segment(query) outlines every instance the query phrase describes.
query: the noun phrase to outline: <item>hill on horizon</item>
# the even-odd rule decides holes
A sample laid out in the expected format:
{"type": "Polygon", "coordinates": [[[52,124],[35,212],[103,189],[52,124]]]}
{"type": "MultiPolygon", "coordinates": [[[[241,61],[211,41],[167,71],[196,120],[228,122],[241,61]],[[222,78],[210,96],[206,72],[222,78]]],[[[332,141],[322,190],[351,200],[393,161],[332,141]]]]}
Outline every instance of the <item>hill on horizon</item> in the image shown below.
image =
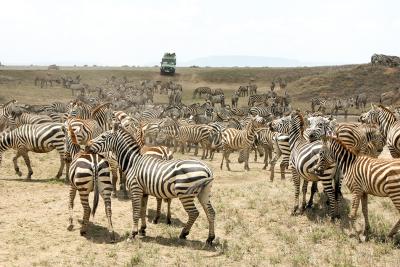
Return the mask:
{"type": "Polygon", "coordinates": [[[333,63],[313,62],[303,62],[296,59],[277,57],[254,56],[238,55],[218,55],[214,56],[201,57],[180,63],[178,57],[178,66],[198,66],[205,67],[203,66],[214,67],[299,67],[310,66],[333,65],[338,65],[333,63]]]}

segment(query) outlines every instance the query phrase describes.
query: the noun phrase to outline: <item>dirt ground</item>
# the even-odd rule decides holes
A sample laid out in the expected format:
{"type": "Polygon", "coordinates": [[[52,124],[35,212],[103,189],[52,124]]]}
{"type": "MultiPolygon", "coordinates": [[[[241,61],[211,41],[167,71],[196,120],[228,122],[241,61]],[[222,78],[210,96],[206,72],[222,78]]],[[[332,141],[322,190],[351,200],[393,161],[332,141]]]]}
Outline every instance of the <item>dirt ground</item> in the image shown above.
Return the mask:
{"type": "MultiPolygon", "coordinates": [[[[294,217],[290,215],[293,199],[293,187],[288,173],[285,180],[276,179],[273,183],[269,181],[269,171],[262,171],[262,158],[250,164],[251,171],[245,172],[242,165],[235,162],[237,155],[233,155],[232,171],[220,170],[219,165],[221,156],[217,155],[214,161],[208,163],[213,169],[215,179],[213,189],[212,202],[216,210],[216,232],[217,238],[213,247],[209,248],[204,245],[208,234],[206,216],[202,210],[186,241],[179,240],[178,236],[187,217],[180,203],[176,199],[172,203],[173,224],[169,226],[164,223],[165,216],[157,226],[149,222],[146,237],[137,239],[130,244],[126,240],[132,224],[131,204],[128,200],[116,199],[112,200],[113,223],[119,241],[110,245],[107,233],[107,223],[102,200],[86,238],[79,235],[80,224],[76,221],[84,215],[78,197],[75,201],[74,221],[76,226],[72,232],[67,231],[68,219],[68,186],[61,181],[53,179],[59,165],[58,158],[55,152],[47,154],[31,154],[34,172],[33,180],[28,182],[14,174],[12,163],[13,151],[4,154],[4,158],[0,171],[0,194],[2,198],[0,205],[0,266],[7,266],[112,266],[155,265],[176,266],[266,266],[270,265],[295,266],[400,266],[400,233],[394,242],[385,242],[384,237],[399,215],[390,201],[382,198],[370,197],[370,217],[372,229],[372,237],[369,242],[361,243],[354,238],[349,238],[345,232],[348,226],[348,217],[350,197],[346,188],[341,207],[342,220],[332,224],[327,216],[324,194],[317,194],[314,207],[303,215],[294,217]]],[[[149,200],[148,220],[155,216],[155,198],[149,200]]],[[[193,158],[193,154],[185,155],[176,154],[176,158],[193,158]]],[[[362,229],[361,211],[359,211],[358,229],[362,229]]],[[[26,174],[25,166],[21,160],[19,163],[26,174]]]]}

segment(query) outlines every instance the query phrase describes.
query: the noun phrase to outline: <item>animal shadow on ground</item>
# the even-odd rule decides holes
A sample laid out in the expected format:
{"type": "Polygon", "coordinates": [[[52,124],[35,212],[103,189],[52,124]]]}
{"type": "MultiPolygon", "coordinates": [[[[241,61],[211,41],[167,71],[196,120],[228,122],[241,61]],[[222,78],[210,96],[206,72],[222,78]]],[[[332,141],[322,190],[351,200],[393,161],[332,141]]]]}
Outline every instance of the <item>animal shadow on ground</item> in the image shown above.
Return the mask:
{"type": "Polygon", "coordinates": [[[60,179],[54,178],[38,179],[40,178],[33,178],[29,180],[24,177],[18,178],[10,178],[4,177],[6,178],[0,178],[0,180],[7,181],[25,182],[32,183],[48,183],[61,184],[70,185],[66,183],[65,184],[65,179],[61,178],[60,179]]]}
{"type": "MultiPolygon", "coordinates": [[[[184,227],[185,225],[185,223],[180,220],[181,219],[175,218],[174,219],[171,215],[171,225],[175,227],[184,227]]],[[[147,217],[150,223],[151,223],[156,216],[156,210],[150,209],[148,209],[147,213],[147,217]]],[[[166,224],[166,214],[162,213],[161,212],[160,218],[158,222],[158,223],[162,223],[166,224]]]]}
{"type": "MultiPolygon", "coordinates": [[[[306,209],[304,213],[309,220],[316,222],[329,216],[329,212],[328,211],[329,207],[327,203],[327,198],[326,194],[322,193],[317,193],[318,201],[314,203],[313,207],[306,209]]],[[[338,213],[340,217],[338,221],[342,230],[346,229],[350,229],[350,220],[349,216],[351,208],[351,200],[342,197],[339,201],[338,213]]],[[[371,228],[368,237],[369,240],[374,240],[375,242],[382,243],[393,242],[394,247],[400,249],[400,232],[391,240],[386,239],[389,232],[389,230],[385,231],[381,231],[374,228],[370,220],[371,228]]],[[[355,225],[356,225],[358,235],[363,235],[364,223],[364,218],[361,212],[361,203],[357,213],[356,221],[355,225]]]]}
{"type": "Polygon", "coordinates": [[[163,246],[174,247],[183,247],[188,248],[194,250],[204,250],[212,252],[216,252],[217,251],[216,246],[218,245],[214,244],[210,246],[205,243],[205,240],[202,241],[198,240],[179,239],[178,237],[168,237],[168,238],[160,236],[154,237],[148,236],[146,236],[141,238],[142,242],[155,243],[163,246]]]}
{"type": "MultiPolygon", "coordinates": [[[[115,241],[111,242],[110,235],[107,228],[101,225],[92,223],[90,221],[87,229],[87,233],[84,236],[86,239],[92,242],[102,244],[100,243],[118,243],[124,241],[124,240],[118,233],[114,232],[115,237],[115,241]]],[[[80,227],[78,227],[74,229],[76,230],[75,231],[71,231],[75,234],[76,232],[79,236],[79,233],[80,227]]],[[[78,220],[78,221],[81,225],[82,220],[78,220]]]]}
{"type": "MultiPolygon", "coordinates": [[[[329,206],[327,202],[328,199],[325,193],[316,193],[316,198],[314,198],[314,205],[310,208],[306,209],[304,213],[308,219],[315,222],[325,218],[329,215],[329,206]],[[316,199],[319,201],[315,201],[316,199]]],[[[340,196],[338,204],[339,205],[338,210],[338,214],[340,218],[338,220],[342,228],[349,228],[350,224],[349,216],[350,206],[350,200],[347,199],[340,196]]]]}

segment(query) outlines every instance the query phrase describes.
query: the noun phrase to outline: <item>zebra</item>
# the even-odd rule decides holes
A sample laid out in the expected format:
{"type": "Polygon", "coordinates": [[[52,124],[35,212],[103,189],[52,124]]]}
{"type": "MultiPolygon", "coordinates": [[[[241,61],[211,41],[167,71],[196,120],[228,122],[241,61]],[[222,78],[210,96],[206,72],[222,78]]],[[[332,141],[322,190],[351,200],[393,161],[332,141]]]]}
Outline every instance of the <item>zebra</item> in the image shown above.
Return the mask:
{"type": "Polygon", "coordinates": [[[235,91],[234,91],[231,98],[231,103],[233,108],[237,108],[238,106],[239,94],[235,91]]]}
{"type": "Polygon", "coordinates": [[[215,104],[215,103],[219,103],[221,106],[222,107],[226,106],[225,105],[225,98],[224,94],[215,95],[209,94],[207,95],[207,99],[211,104],[213,108],[215,104]]]}
{"type": "Polygon", "coordinates": [[[302,213],[306,206],[306,195],[308,183],[310,181],[321,181],[329,200],[329,214],[332,220],[336,217],[337,211],[337,206],[332,183],[333,177],[336,171],[336,166],[334,165],[329,166],[323,174],[315,174],[311,169],[317,164],[319,151],[320,151],[323,143],[319,140],[310,143],[303,137],[304,121],[303,117],[299,111],[294,111],[291,115],[289,138],[289,143],[291,152],[290,155],[290,159],[293,183],[294,183],[295,199],[292,213],[294,216],[299,208],[299,194],[301,179],[303,179],[303,184],[302,191],[303,195],[302,204],[300,208],[300,213],[302,213]]]}
{"type": "MultiPolygon", "coordinates": [[[[316,173],[323,174],[332,164],[336,164],[341,170],[344,176],[344,182],[350,190],[352,194],[352,208],[350,214],[350,224],[352,235],[355,230],[354,225],[359,204],[361,198],[362,210],[365,222],[364,233],[367,237],[370,230],[370,226],[368,218],[368,194],[381,197],[389,197],[392,201],[396,208],[400,213],[400,184],[399,180],[400,170],[400,160],[390,160],[371,158],[367,156],[357,155],[338,139],[333,137],[326,137],[324,141],[323,145],[319,153],[319,160],[315,168],[316,173]]],[[[400,218],[392,228],[388,235],[390,239],[397,233],[400,226],[400,218]]]]}
{"type": "Polygon", "coordinates": [[[267,167],[269,162],[269,159],[272,160],[272,153],[274,150],[274,139],[277,137],[278,133],[273,132],[268,128],[260,128],[256,130],[256,141],[258,144],[258,146],[262,146],[264,150],[264,165],[263,167],[264,171],[267,167]]]}
{"type": "Polygon", "coordinates": [[[229,128],[222,132],[222,138],[223,156],[220,167],[222,171],[223,163],[225,158],[227,170],[230,171],[229,162],[229,156],[233,151],[238,150],[245,150],[245,160],[244,169],[248,171],[250,170],[248,163],[248,155],[254,143],[256,130],[261,123],[263,118],[257,116],[251,119],[251,120],[243,130],[233,129],[235,128],[229,128]]]}
{"type": "Polygon", "coordinates": [[[37,124],[52,123],[53,121],[49,116],[45,115],[41,115],[33,114],[22,112],[22,110],[17,110],[19,111],[12,111],[9,116],[8,119],[8,124],[12,130],[22,125],[27,124],[37,124]]]}
{"type": "Polygon", "coordinates": [[[374,157],[378,157],[382,151],[385,144],[385,142],[381,134],[375,125],[369,124],[364,124],[360,125],[353,123],[343,123],[337,127],[336,132],[336,136],[349,148],[351,148],[354,153],[362,155],[368,155],[374,157]]]}
{"type": "Polygon", "coordinates": [[[255,95],[250,95],[248,101],[248,106],[251,107],[256,103],[265,103],[265,101],[266,101],[268,97],[267,94],[257,94],[255,95]]]}
{"type": "Polygon", "coordinates": [[[202,95],[211,94],[211,88],[209,87],[196,87],[198,88],[194,89],[193,94],[193,99],[197,98],[196,97],[196,96],[200,96],[201,97],[202,95]]]}
{"type": "Polygon", "coordinates": [[[272,111],[271,107],[251,107],[249,110],[249,114],[253,116],[257,115],[261,117],[267,118],[271,116],[272,115],[272,111]]]}
{"type": "Polygon", "coordinates": [[[112,131],[108,131],[96,138],[87,146],[86,150],[93,153],[97,153],[111,151],[116,155],[119,163],[127,177],[127,186],[129,190],[132,202],[133,214],[133,226],[131,234],[132,240],[138,233],[145,236],[147,201],[149,195],[164,199],[169,199],[178,197],[182,203],[185,210],[188,214],[189,218],[182,231],[179,237],[185,240],[189,232],[199,213],[194,204],[194,197],[198,198],[207,216],[209,224],[209,232],[206,243],[211,245],[215,237],[214,227],[215,213],[210,200],[210,196],[213,179],[213,174],[210,168],[202,162],[195,160],[171,160],[165,161],[153,157],[139,154],[140,147],[132,136],[116,124],[112,131]],[[141,217],[141,227],[139,231],[138,225],[139,217],[141,217]]]}
{"type": "Polygon", "coordinates": [[[111,242],[115,242],[115,236],[112,224],[111,215],[111,200],[110,196],[113,189],[111,182],[110,166],[106,158],[98,154],[84,153],[81,149],[74,132],[71,126],[68,126],[68,129],[63,128],[65,136],[65,150],[72,158],[72,160],[69,171],[70,182],[69,201],[69,225],[67,229],[70,231],[73,229],[73,209],[76,192],[79,191],[79,195],[84,212],[80,234],[86,236],[89,221],[90,213],[94,216],[98,205],[99,197],[99,193],[102,197],[105,204],[105,210],[108,221],[108,229],[110,234],[111,242]],[[93,209],[90,208],[88,198],[91,191],[94,191],[93,209]]]}
{"type": "Polygon", "coordinates": [[[393,112],[381,105],[378,106],[372,105],[372,108],[366,113],[361,115],[360,120],[370,123],[374,123],[378,124],[380,131],[382,135],[385,140],[391,155],[394,158],[400,158],[400,124],[397,120],[393,112]]]}
{"type": "Polygon", "coordinates": [[[311,108],[312,112],[313,112],[317,111],[315,110],[316,106],[320,106],[318,108],[318,111],[324,111],[326,105],[327,99],[323,97],[324,98],[319,97],[315,97],[311,99],[311,108]]]}
{"type": "Polygon", "coordinates": [[[239,86],[238,90],[237,90],[239,97],[241,97],[248,96],[249,92],[249,88],[246,86],[239,86]]]}
{"type": "Polygon", "coordinates": [[[64,157],[64,137],[63,124],[59,123],[48,123],[39,125],[29,124],[23,125],[11,131],[3,133],[0,137],[0,165],[1,163],[2,153],[11,148],[18,150],[13,160],[15,172],[19,176],[23,176],[18,166],[17,159],[22,156],[28,169],[28,174],[26,179],[30,181],[33,172],[28,154],[29,150],[38,153],[47,153],[55,149],[56,149],[60,157],[60,167],[56,176],[58,180],[61,176],[65,165],[66,165],[67,175],[68,179],[69,162],[65,164],[64,157]]]}

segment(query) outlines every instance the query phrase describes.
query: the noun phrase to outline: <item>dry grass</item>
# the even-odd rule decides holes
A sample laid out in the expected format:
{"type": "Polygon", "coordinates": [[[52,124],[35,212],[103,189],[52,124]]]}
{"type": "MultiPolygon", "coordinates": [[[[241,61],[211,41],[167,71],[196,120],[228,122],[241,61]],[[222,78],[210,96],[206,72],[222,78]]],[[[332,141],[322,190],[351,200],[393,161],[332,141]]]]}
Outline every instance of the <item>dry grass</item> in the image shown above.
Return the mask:
{"type": "MultiPolygon", "coordinates": [[[[58,157],[55,152],[47,154],[31,154],[34,173],[32,182],[27,182],[14,174],[12,163],[12,150],[3,154],[3,161],[0,167],[0,194],[2,198],[0,205],[0,266],[74,266],[78,265],[119,266],[152,266],[156,265],[175,266],[369,266],[400,266],[399,234],[394,242],[387,242],[383,239],[399,215],[389,200],[375,197],[370,198],[370,215],[372,234],[370,242],[360,243],[355,239],[348,237],[344,232],[348,227],[349,193],[345,190],[341,211],[342,220],[332,224],[327,217],[324,194],[317,194],[314,208],[297,217],[289,216],[293,203],[293,186],[288,173],[286,181],[276,179],[273,183],[269,182],[269,171],[262,171],[262,163],[250,162],[251,172],[243,172],[243,165],[236,163],[236,156],[232,156],[231,172],[219,170],[220,154],[211,162],[206,161],[214,171],[214,180],[212,201],[216,211],[216,239],[214,247],[210,248],[204,246],[208,233],[206,216],[202,210],[187,240],[183,241],[177,238],[187,217],[178,199],[172,202],[173,226],[164,225],[164,216],[158,225],[148,224],[147,237],[136,239],[132,244],[125,241],[132,224],[130,201],[113,199],[112,203],[114,228],[120,240],[114,244],[108,244],[105,213],[101,203],[86,238],[80,236],[78,220],[83,215],[78,196],[75,202],[75,230],[67,232],[68,218],[68,187],[61,182],[53,179],[59,166],[58,157]]],[[[33,87],[32,81],[35,71],[10,71],[3,75],[19,78],[17,83],[0,84],[0,99],[16,98],[22,102],[44,103],[70,99],[69,92],[61,88],[38,89],[33,87]]],[[[190,77],[182,80],[185,90],[184,101],[191,101],[191,89],[204,83],[197,78],[211,69],[185,69],[179,77],[190,77]]],[[[121,70],[79,70],[85,80],[95,82],[115,72],[121,78],[121,70]]],[[[235,89],[237,84],[224,81],[215,84],[206,82],[214,88],[235,89]]],[[[132,77],[143,77],[149,70],[125,70],[132,77]]],[[[155,213],[155,199],[150,199],[148,216],[151,220],[155,213]]],[[[176,154],[175,158],[193,158],[193,154],[185,155],[176,154]]],[[[335,75],[340,69],[333,68],[327,75],[335,75]]],[[[362,229],[360,213],[357,228],[362,229]]],[[[26,170],[21,159],[20,163],[25,176],[26,170]]],[[[259,69],[259,74],[270,69],[259,69]]],[[[157,76],[155,68],[152,75],[157,76]]]]}

